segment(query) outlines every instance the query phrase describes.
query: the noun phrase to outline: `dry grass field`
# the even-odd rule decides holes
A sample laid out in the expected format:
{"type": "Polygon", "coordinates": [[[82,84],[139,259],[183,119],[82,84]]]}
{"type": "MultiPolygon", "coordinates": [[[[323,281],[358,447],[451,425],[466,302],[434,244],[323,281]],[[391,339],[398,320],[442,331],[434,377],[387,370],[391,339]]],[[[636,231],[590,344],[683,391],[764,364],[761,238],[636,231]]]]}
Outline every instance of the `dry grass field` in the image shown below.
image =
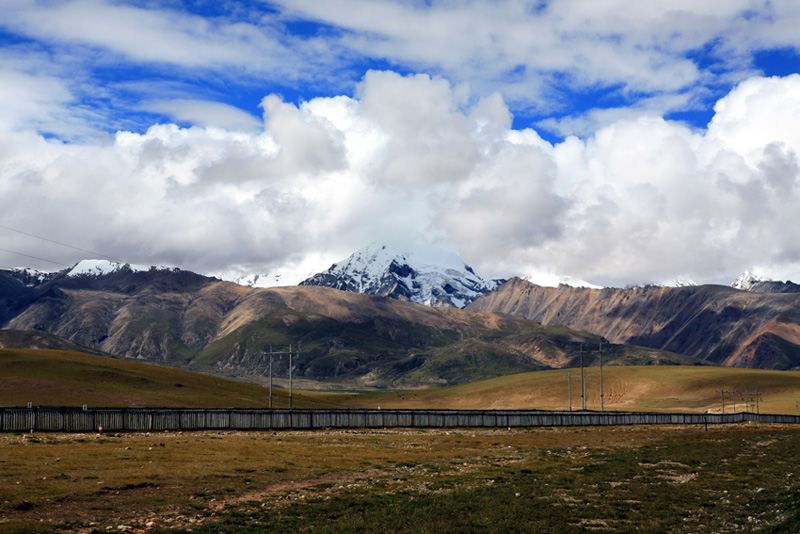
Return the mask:
{"type": "MultiPolygon", "coordinates": [[[[75,532],[181,533],[342,532],[800,532],[800,427],[743,424],[717,427],[667,426],[579,428],[408,430],[404,429],[124,434],[0,434],[0,533],[75,532]]],[[[117,406],[264,407],[268,400],[266,388],[129,361],[54,351],[0,351],[0,405],[35,404],[117,406]]],[[[799,413],[800,373],[702,367],[608,367],[604,369],[605,409],[619,410],[722,411],[718,389],[761,390],[761,412],[799,413]]],[[[452,388],[364,393],[295,391],[294,404],[298,407],[503,408],[567,409],[567,370],[514,375],[452,388]]],[[[588,369],[588,409],[599,409],[599,369],[588,369]]],[[[286,389],[274,389],[275,407],[287,406],[286,389]]],[[[573,408],[579,407],[578,383],[573,383],[573,408]]]]}
{"type": "Polygon", "coordinates": [[[324,532],[797,532],[800,527],[800,429],[777,425],[742,425],[713,427],[667,426],[586,428],[399,430],[237,433],[221,432],[100,435],[0,435],[0,533],[62,532],[192,532],[197,533],[324,532]]]}
{"type": "MultiPolygon", "coordinates": [[[[0,405],[25,405],[29,402],[39,405],[142,406],[223,407],[267,407],[269,400],[268,388],[262,386],[133,361],[61,351],[0,349],[0,405]]],[[[613,366],[603,368],[604,409],[610,410],[722,412],[721,390],[739,390],[735,397],[738,412],[744,409],[744,392],[761,392],[758,410],[764,413],[800,414],[800,371],[773,371],[701,366],[613,366]]],[[[486,409],[548,409],[565,410],[569,408],[568,373],[571,377],[572,409],[580,409],[579,369],[570,369],[517,374],[453,387],[410,390],[360,392],[326,391],[318,382],[312,391],[307,381],[296,381],[293,402],[294,407],[377,408],[486,409]]],[[[600,371],[595,367],[587,369],[587,409],[600,410],[600,371]]],[[[288,381],[283,377],[274,379],[273,407],[288,407],[288,381]]],[[[726,394],[726,411],[733,410],[733,394],[726,394]]]]}
{"type": "MultiPolygon", "coordinates": [[[[170,367],[80,353],[50,350],[0,349],[0,406],[23,406],[30,402],[36,405],[47,405],[135,407],[139,406],[212,408],[219,407],[267,407],[269,402],[268,388],[233,380],[195,373],[170,367]]],[[[324,407],[333,406],[328,398],[336,399],[336,395],[299,391],[293,400],[296,407],[324,407]]],[[[273,390],[273,404],[277,407],[288,406],[288,390],[276,386],[273,390]]]]}
{"type": "MultiPolygon", "coordinates": [[[[718,367],[662,366],[615,367],[603,368],[604,409],[609,410],[701,412],[717,413],[722,411],[722,398],[718,390],[739,390],[735,396],[737,411],[744,411],[744,393],[760,391],[759,410],[763,413],[800,413],[796,403],[800,398],[800,372],[756,370],[718,367]]],[[[538,409],[565,410],[569,408],[568,372],[572,379],[572,409],[580,409],[580,393],[579,370],[571,369],[518,374],[459,386],[422,390],[387,392],[340,396],[337,401],[351,407],[416,408],[468,409],[538,409]]],[[[587,368],[587,409],[600,410],[600,368],[587,368]]],[[[733,410],[733,394],[725,394],[726,412],[733,410]]]]}

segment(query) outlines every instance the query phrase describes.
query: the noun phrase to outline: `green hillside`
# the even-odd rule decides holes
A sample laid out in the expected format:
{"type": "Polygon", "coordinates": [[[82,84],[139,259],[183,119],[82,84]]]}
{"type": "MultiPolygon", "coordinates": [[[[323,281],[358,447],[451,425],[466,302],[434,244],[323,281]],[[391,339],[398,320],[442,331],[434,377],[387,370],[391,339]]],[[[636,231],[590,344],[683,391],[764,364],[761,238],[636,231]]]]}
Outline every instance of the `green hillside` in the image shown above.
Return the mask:
{"type": "MultiPolygon", "coordinates": [[[[704,366],[608,366],[603,369],[604,409],[623,411],[679,411],[722,412],[722,396],[717,392],[721,390],[738,390],[735,397],[737,411],[743,411],[745,391],[752,402],[756,399],[753,393],[757,390],[761,392],[758,408],[763,413],[800,413],[796,403],[800,401],[800,372],[759,370],[704,366]]],[[[568,375],[572,380],[572,408],[577,411],[581,407],[579,369],[561,369],[518,374],[451,387],[353,395],[347,395],[338,401],[353,407],[457,409],[534,409],[569,410],[568,375]]],[[[587,410],[600,410],[600,375],[598,367],[591,367],[586,370],[587,410]]],[[[726,412],[733,409],[734,394],[725,394],[726,412]]]]}
{"type": "MultiPolygon", "coordinates": [[[[157,365],[74,352],[54,350],[0,349],[0,405],[9,406],[26,405],[29,401],[36,405],[142,406],[177,407],[268,407],[269,389],[251,384],[157,365]]],[[[325,407],[331,404],[324,399],[335,395],[322,396],[314,392],[297,392],[293,397],[294,407],[325,407]]],[[[288,390],[273,388],[273,403],[275,407],[288,406],[288,390]]]]}
{"type": "MultiPolygon", "coordinates": [[[[269,390],[265,387],[158,365],[65,351],[0,349],[0,405],[24,405],[30,402],[40,405],[227,407],[268,407],[269,390]]],[[[721,390],[738,390],[735,396],[738,411],[744,410],[745,394],[754,402],[753,392],[760,391],[758,408],[764,413],[800,413],[800,372],[758,370],[703,366],[608,366],[603,369],[604,409],[610,410],[721,412],[722,408],[721,390]]],[[[569,408],[568,375],[571,379],[572,408],[577,411],[581,404],[578,368],[516,374],[449,387],[397,390],[382,392],[336,392],[295,388],[293,398],[294,407],[448,409],[536,409],[565,410],[569,408]]],[[[598,367],[587,367],[587,409],[600,410],[600,376],[598,367]]],[[[273,407],[288,407],[288,392],[285,387],[277,388],[277,379],[273,394],[273,407]]],[[[733,410],[734,393],[725,393],[726,411],[733,410]]],[[[296,384],[308,388],[310,383],[303,381],[296,384]]]]}

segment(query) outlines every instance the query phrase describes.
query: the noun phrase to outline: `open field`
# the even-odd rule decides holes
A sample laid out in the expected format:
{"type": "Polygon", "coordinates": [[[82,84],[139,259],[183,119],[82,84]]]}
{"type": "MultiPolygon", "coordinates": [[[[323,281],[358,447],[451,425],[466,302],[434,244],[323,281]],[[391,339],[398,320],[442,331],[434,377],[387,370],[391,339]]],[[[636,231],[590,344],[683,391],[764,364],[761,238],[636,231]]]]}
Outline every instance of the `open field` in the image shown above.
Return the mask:
{"type": "MultiPolygon", "coordinates": [[[[744,411],[743,393],[761,391],[759,408],[762,413],[800,413],[796,403],[800,400],[800,371],[775,371],[703,366],[638,366],[603,367],[604,409],[610,410],[653,411],[693,411],[717,413],[722,411],[722,399],[718,391],[733,389],[740,391],[736,395],[737,411],[744,411]]],[[[568,372],[572,379],[572,409],[580,409],[580,394],[579,369],[534,372],[508,376],[452,387],[421,390],[342,395],[337,401],[349,407],[420,408],[463,409],[545,409],[565,410],[569,408],[568,372]]],[[[587,409],[600,410],[600,383],[599,368],[587,368],[587,409]]],[[[733,394],[726,394],[726,413],[732,410],[733,394]]]]}
{"type": "MultiPolygon", "coordinates": [[[[0,405],[54,405],[199,407],[267,407],[269,400],[268,388],[156,365],[65,351],[0,349],[0,405]]],[[[603,368],[604,409],[609,410],[722,412],[722,399],[718,391],[736,389],[737,411],[743,411],[744,391],[761,391],[758,409],[763,413],[800,413],[800,372],[758,370],[703,366],[612,366],[603,368]]],[[[568,375],[572,376],[572,409],[580,409],[579,369],[570,369],[517,374],[453,387],[375,392],[351,392],[298,389],[298,385],[308,387],[308,381],[295,383],[293,406],[300,408],[378,408],[463,409],[569,409],[568,375]]],[[[600,368],[587,368],[587,409],[600,410],[600,368]]],[[[275,378],[273,392],[273,407],[288,407],[287,379],[275,378]]],[[[732,410],[733,394],[726,394],[726,413],[732,410]]]]}
{"type": "MultiPolygon", "coordinates": [[[[345,430],[262,432],[171,432],[144,434],[0,434],[0,533],[67,532],[192,532],[196,533],[325,532],[800,532],[800,473],[795,462],[800,454],[800,427],[742,424],[710,427],[674,426],[515,429],[345,430]]],[[[63,352],[0,350],[0,404],[104,405],[109,406],[265,407],[268,400],[266,388],[132,361],[63,352]]],[[[721,411],[718,389],[762,390],[761,412],[797,413],[796,399],[800,399],[800,373],[705,367],[647,367],[606,367],[603,371],[606,409],[721,411]]],[[[567,370],[514,375],[452,388],[366,393],[295,391],[296,407],[498,408],[567,408],[567,370]]],[[[589,369],[588,409],[599,408],[599,369],[589,369]]],[[[274,388],[274,406],[287,406],[287,390],[274,388]]],[[[573,382],[573,408],[580,406],[578,382],[573,382]]]]}
{"type": "Polygon", "coordinates": [[[745,424],[720,427],[669,426],[498,430],[476,429],[442,430],[397,430],[243,433],[224,432],[99,435],[0,435],[0,532],[224,532],[237,533],[309,531],[322,532],[797,532],[800,527],[800,474],[796,460],[800,452],[800,428],[745,424]]]}
{"type": "MultiPolygon", "coordinates": [[[[142,406],[211,408],[216,407],[267,407],[269,402],[268,388],[242,382],[190,372],[170,367],[80,353],[48,350],[0,349],[0,405],[19,406],[31,402],[36,405],[105,406],[129,407],[142,406]]],[[[296,393],[292,404],[299,407],[330,407],[337,394],[323,394],[309,391],[296,393]]],[[[273,390],[273,405],[277,407],[288,406],[288,390],[276,386],[273,390]]]]}

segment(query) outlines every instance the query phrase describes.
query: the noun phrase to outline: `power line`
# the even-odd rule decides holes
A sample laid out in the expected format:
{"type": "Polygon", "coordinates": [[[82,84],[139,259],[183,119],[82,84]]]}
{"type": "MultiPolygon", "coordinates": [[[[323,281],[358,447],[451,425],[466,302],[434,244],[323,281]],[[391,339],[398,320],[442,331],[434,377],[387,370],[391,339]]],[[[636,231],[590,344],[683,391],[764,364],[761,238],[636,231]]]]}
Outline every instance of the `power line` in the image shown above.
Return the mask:
{"type": "Polygon", "coordinates": [[[45,262],[67,267],[71,266],[63,263],[51,260],[32,255],[2,248],[0,248],[0,251],[18,255],[23,256],[45,262]]]}
{"type": "MultiPolygon", "coordinates": [[[[52,243],[68,248],[98,256],[121,263],[125,263],[124,262],[116,258],[94,251],[78,247],[27,232],[13,228],[4,225],[0,225],[1,228],[24,235],[52,243]]],[[[26,256],[44,261],[61,265],[65,265],[65,264],[28,255],[6,250],[4,251],[26,256]]]]}

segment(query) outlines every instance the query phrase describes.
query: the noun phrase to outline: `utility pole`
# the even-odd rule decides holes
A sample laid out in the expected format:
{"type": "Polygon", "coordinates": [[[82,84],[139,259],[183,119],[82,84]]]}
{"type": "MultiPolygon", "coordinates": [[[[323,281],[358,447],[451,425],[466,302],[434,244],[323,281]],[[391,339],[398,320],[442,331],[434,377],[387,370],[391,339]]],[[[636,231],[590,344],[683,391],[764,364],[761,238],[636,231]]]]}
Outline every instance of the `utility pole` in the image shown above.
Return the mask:
{"type": "Polygon", "coordinates": [[[581,391],[581,410],[586,410],[586,380],[584,364],[584,356],[585,352],[582,343],[579,351],[572,352],[572,354],[580,354],[580,369],[581,391]]]}
{"type": "Polygon", "coordinates": [[[292,366],[292,360],[293,356],[299,357],[299,350],[293,350],[290,343],[288,351],[273,351],[271,346],[269,353],[270,359],[270,363],[269,367],[270,381],[269,407],[272,408],[272,359],[273,355],[278,355],[282,359],[283,354],[288,354],[289,360],[289,408],[292,408],[293,399],[292,376],[293,371],[292,366]]]}
{"type": "Polygon", "coordinates": [[[724,389],[716,390],[717,393],[721,394],[722,398],[722,413],[725,414],[725,394],[730,393],[732,398],[733,412],[731,413],[735,413],[736,409],[735,397],[737,393],[742,393],[738,389],[734,389],[729,387],[730,388],[724,389]]]}
{"type": "Polygon", "coordinates": [[[270,346],[270,353],[269,376],[269,392],[270,390],[269,399],[269,408],[272,409],[273,405],[273,396],[272,392],[273,384],[273,359],[272,346],[270,346]]]}
{"type": "Polygon", "coordinates": [[[581,377],[571,377],[571,369],[567,369],[567,375],[562,379],[567,381],[568,387],[569,409],[570,413],[572,410],[572,403],[571,386],[572,380],[579,380],[581,377]]]}
{"type": "Polygon", "coordinates": [[[601,412],[605,411],[604,410],[604,400],[603,377],[602,353],[602,342],[600,342],[598,353],[599,353],[600,373],[600,396],[601,412]]]}
{"type": "Polygon", "coordinates": [[[759,404],[761,399],[761,394],[760,390],[756,389],[755,391],[751,391],[745,390],[743,396],[746,405],[752,412],[753,410],[757,413],[760,413],[760,408],[759,404]]]}
{"type": "Polygon", "coordinates": [[[729,393],[730,392],[731,393],[733,401],[733,413],[736,413],[736,404],[735,400],[737,392],[738,393],[740,393],[738,389],[730,389],[729,393]]]}
{"type": "Polygon", "coordinates": [[[289,386],[290,384],[289,393],[289,408],[292,409],[292,377],[293,373],[292,364],[292,348],[290,343],[289,352],[289,386]]]}
{"type": "Polygon", "coordinates": [[[603,412],[604,410],[604,393],[603,370],[603,352],[611,352],[607,350],[603,350],[603,343],[602,338],[599,342],[599,348],[595,351],[591,351],[592,353],[596,353],[599,355],[600,375],[600,411],[603,412]]]}

